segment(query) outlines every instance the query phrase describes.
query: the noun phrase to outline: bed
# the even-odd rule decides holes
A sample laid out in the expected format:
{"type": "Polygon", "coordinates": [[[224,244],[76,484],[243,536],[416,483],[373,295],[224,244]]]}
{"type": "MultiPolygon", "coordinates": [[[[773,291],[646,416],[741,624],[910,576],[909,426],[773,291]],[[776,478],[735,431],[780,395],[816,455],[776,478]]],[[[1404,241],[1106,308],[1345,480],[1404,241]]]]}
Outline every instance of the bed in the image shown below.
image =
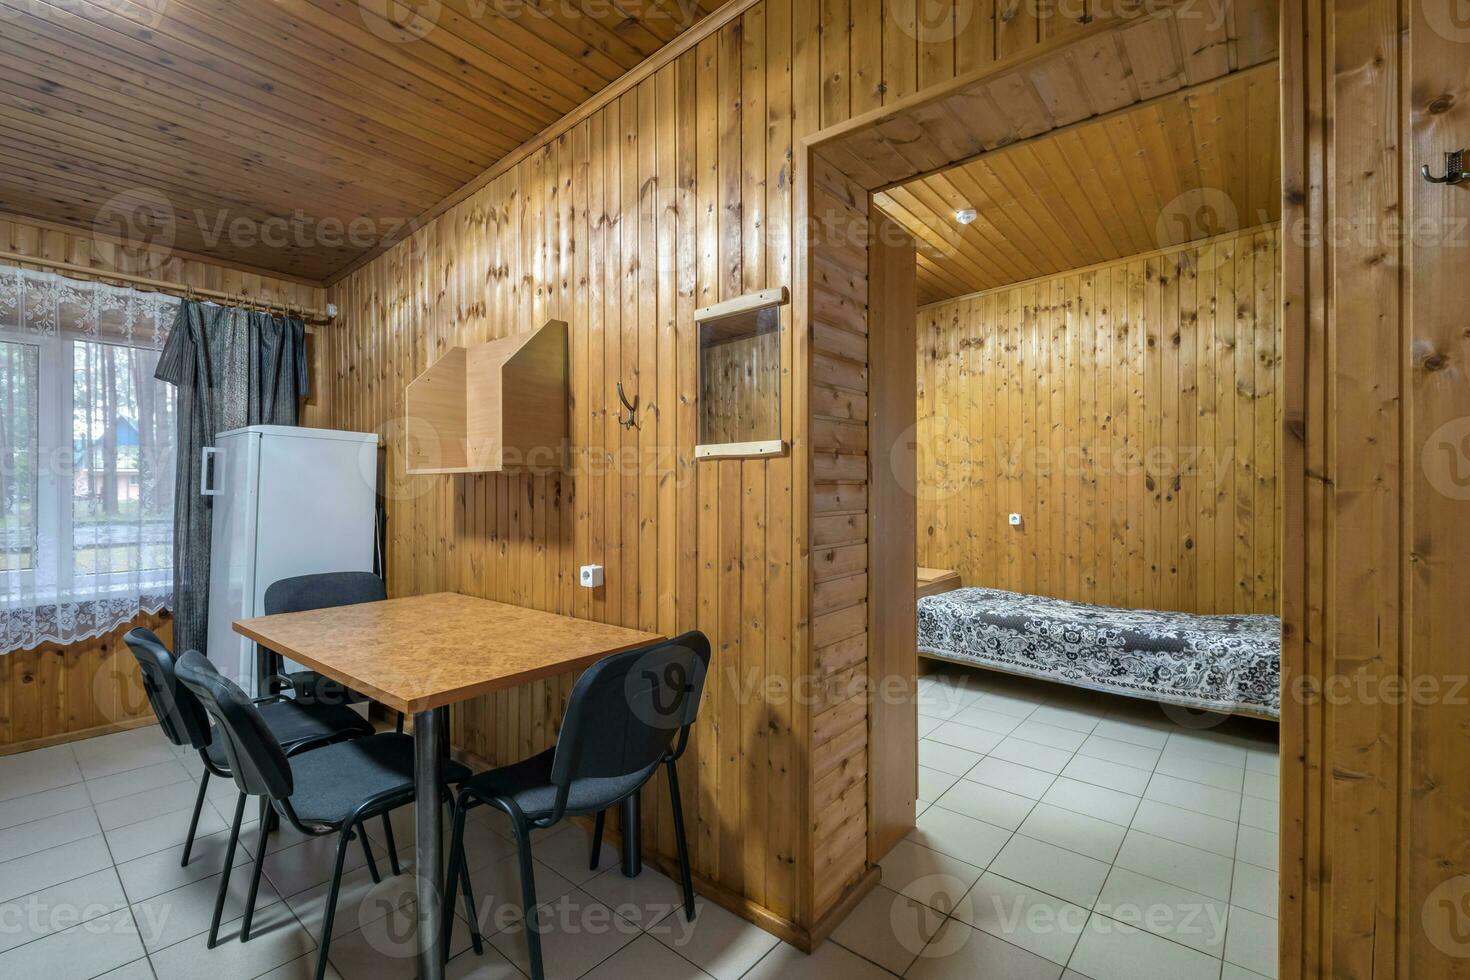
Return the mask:
{"type": "Polygon", "coordinates": [[[1187,707],[1261,718],[1280,719],[1280,620],[1270,615],[1205,615],[1103,606],[985,588],[960,588],[918,599],[918,647],[921,655],[1187,707]]]}

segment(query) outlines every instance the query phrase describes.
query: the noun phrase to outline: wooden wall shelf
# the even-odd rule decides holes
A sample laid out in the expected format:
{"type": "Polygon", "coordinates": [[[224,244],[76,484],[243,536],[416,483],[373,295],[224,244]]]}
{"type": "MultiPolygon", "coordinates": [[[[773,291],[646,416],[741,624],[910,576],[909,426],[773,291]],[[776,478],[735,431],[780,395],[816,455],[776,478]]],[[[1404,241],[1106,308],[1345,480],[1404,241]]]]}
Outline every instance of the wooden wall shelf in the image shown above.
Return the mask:
{"type": "Polygon", "coordinates": [[[568,435],[568,330],[566,322],[552,319],[537,330],[467,347],[454,347],[408,385],[405,396],[407,472],[414,474],[438,474],[492,472],[549,472],[563,469],[568,435]]]}

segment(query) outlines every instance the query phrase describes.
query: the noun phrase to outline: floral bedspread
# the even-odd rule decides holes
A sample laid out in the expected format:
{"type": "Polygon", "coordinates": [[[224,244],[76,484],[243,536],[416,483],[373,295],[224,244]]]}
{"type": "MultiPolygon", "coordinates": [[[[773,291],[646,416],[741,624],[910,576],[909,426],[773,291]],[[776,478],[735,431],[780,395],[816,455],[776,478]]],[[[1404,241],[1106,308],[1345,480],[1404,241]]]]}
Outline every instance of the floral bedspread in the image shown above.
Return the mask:
{"type": "Polygon", "coordinates": [[[964,588],[918,600],[918,645],[921,652],[951,660],[969,662],[1084,687],[1191,707],[1227,712],[1240,710],[1280,717],[1280,620],[1271,615],[1207,615],[1110,607],[983,588],[964,588]]]}

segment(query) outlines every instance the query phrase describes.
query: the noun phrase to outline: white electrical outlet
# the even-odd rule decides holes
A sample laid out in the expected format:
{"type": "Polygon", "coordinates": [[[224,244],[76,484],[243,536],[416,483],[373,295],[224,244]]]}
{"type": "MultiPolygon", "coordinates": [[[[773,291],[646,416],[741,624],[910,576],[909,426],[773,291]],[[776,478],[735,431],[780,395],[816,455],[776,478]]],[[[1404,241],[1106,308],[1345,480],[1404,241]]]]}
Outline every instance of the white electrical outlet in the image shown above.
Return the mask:
{"type": "Polygon", "coordinates": [[[597,588],[604,585],[604,566],[594,565],[583,565],[580,570],[580,585],[585,588],[597,588]]]}
{"type": "Polygon", "coordinates": [[[1019,527],[1023,525],[1022,515],[1018,513],[1011,513],[1009,516],[1009,525],[1013,527],[1019,527]]]}

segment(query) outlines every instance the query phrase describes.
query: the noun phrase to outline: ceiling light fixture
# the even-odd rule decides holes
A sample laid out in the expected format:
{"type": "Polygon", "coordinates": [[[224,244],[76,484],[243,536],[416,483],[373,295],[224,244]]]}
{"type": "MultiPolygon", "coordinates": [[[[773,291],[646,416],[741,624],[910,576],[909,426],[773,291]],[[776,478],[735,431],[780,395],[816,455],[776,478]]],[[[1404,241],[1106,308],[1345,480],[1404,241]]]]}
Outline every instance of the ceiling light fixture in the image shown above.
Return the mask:
{"type": "Polygon", "coordinates": [[[956,221],[962,225],[968,225],[975,221],[978,215],[976,209],[972,208],[964,208],[956,211],[954,216],[956,221]]]}

